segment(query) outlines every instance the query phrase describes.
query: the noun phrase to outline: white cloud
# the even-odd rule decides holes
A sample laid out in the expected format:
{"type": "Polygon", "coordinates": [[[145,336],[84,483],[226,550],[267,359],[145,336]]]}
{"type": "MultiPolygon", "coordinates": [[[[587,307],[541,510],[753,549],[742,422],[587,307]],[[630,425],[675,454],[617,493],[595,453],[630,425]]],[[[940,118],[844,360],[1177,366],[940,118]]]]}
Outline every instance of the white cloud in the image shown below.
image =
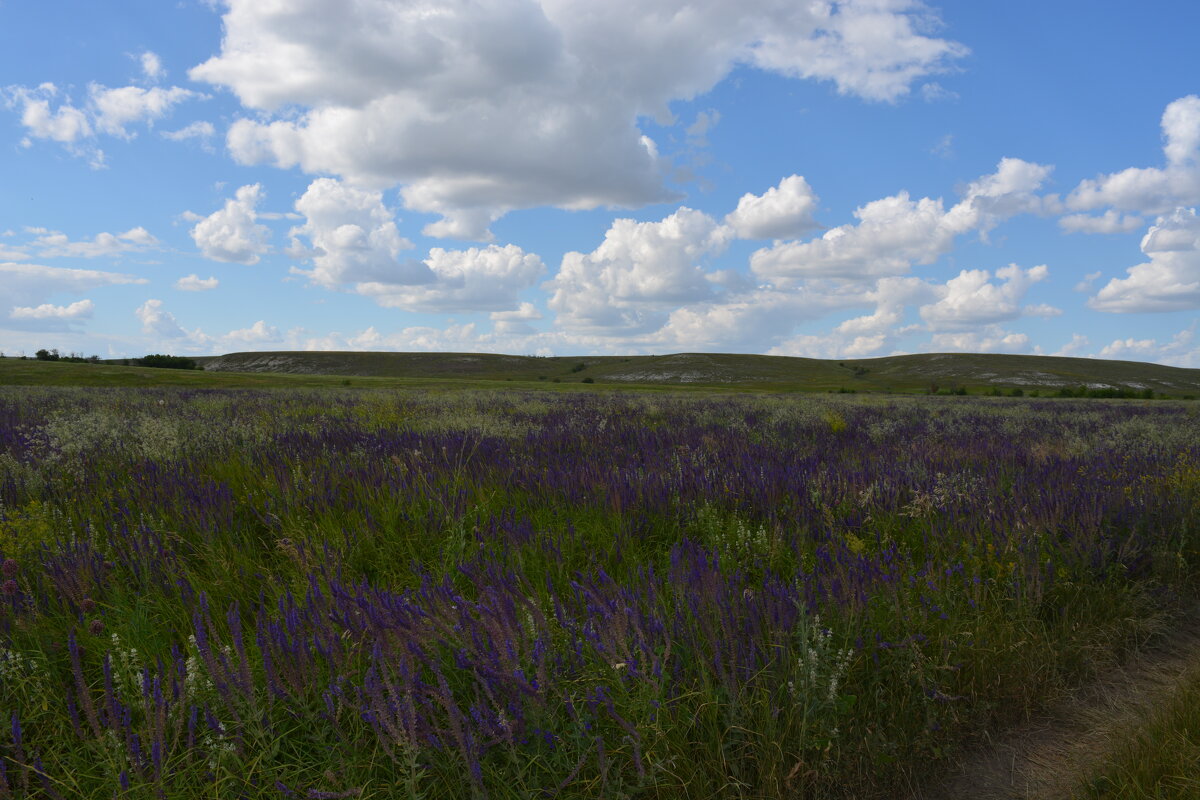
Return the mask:
{"type": "Polygon", "coordinates": [[[1197,342],[1195,322],[1192,326],[1177,333],[1169,341],[1160,343],[1157,339],[1135,339],[1131,337],[1115,340],[1101,349],[1099,357],[1125,360],[1148,361],[1182,367],[1195,368],[1200,366],[1200,342],[1197,342]]]}
{"type": "Polygon", "coordinates": [[[264,194],[260,183],[240,187],[233,198],[226,201],[223,208],[200,220],[191,230],[191,236],[205,257],[216,261],[238,263],[250,265],[258,263],[262,254],[269,251],[268,241],[270,234],[268,227],[256,223],[257,215],[256,209],[264,194]]]}
{"type": "Polygon", "coordinates": [[[959,98],[958,93],[947,89],[939,83],[935,82],[929,82],[921,86],[921,93],[922,99],[929,103],[954,101],[959,98]]]}
{"type": "Polygon", "coordinates": [[[105,286],[127,284],[145,284],[147,280],[131,275],[91,270],[60,268],[34,264],[0,263],[0,308],[7,306],[27,306],[43,303],[48,296],[61,292],[82,292],[105,286]]]}
{"type": "Polygon", "coordinates": [[[329,178],[322,178],[313,181],[294,206],[306,221],[290,230],[292,244],[288,252],[294,257],[312,260],[313,268],[309,270],[294,269],[325,288],[336,288],[345,283],[376,282],[390,284],[416,284],[434,280],[429,267],[420,261],[399,261],[398,256],[404,250],[412,248],[412,243],[400,235],[392,212],[384,206],[381,192],[360,189],[329,178]],[[309,246],[303,244],[299,237],[307,238],[309,246]]]}
{"type": "Polygon", "coordinates": [[[905,274],[913,264],[930,264],[951,249],[955,237],[972,230],[985,234],[1002,220],[1020,213],[1039,213],[1046,209],[1046,200],[1034,194],[1050,174],[1050,167],[1005,157],[994,172],[967,185],[963,200],[946,211],[941,199],[922,198],[914,202],[906,191],[865,204],[853,212],[859,223],[839,226],[808,242],[789,241],[756,251],[750,259],[754,274],[766,278],[827,277],[857,279],[905,274]]]}
{"type": "Polygon", "coordinates": [[[1164,152],[1167,163],[1164,168],[1129,168],[1119,172],[1082,181],[1066,200],[1072,210],[1085,211],[1108,206],[1143,214],[1165,214],[1180,206],[1200,204],[1200,96],[1190,95],[1174,101],[1167,106],[1161,121],[1164,138],[1164,152]]]}
{"type": "Polygon", "coordinates": [[[355,334],[346,335],[336,331],[325,334],[318,334],[301,329],[295,329],[288,332],[286,341],[289,348],[317,351],[353,351],[372,350],[451,352],[471,352],[492,351],[488,336],[477,334],[474,323],[452,324],[443,329],[424,326],[407,327],[390,334],[380,333],[373,325],[355,334]]]}
{"type": "Polygon", "coordinates": [[[220,284],[215,277],[210,277],[206,279],[201,279],[197,274],[191,274],[177,280],[173,287],[179,290],[195,292],[213,290],[220,284]]]}
{"type": "Polygon", "coordinates": [[[949,61],[966,55],[970,51],[962,45],[925,36],[920,32],[936,26],[938,21],[922,4],[905,0],[869,0],[865,2],[813,3],[801,9],[787,3],[777,7],[786,9],[784,18],[771,20],[777,27],[763,27],[760,41],[754,46],[752,61],[756,66],[788,75],[834,81],[840,94],[855,94],[874,100],[893,101],[907,94],[915,80],[940,69],[949,61]]]}
{"type": "Polygon", "coordinates": [[[192,79],[230,88],[245,106],[267,115],[235,120],[226,139],[232,155],[242,163],[268,163],[339,176],[376,187],[404,184],[402,196],[410,209],[441,214],[448,220],[427,230],[427,234],[487,239],[486,224],[509,209],[549,205],[567,208],[630,207],[668,199],[660,163],[636,126],[641,115],[672,123],[670,103],[706,93],[740,63],[794,77],[832,81],[839,91],[886,102],[900,98],[920,77],[942,70],[967,51],[962,46],[926,34],[935,20],[918,0],[849,0],[839,3],[782,4],[776,0],[697,4],[676,0],[491,0],[451,0],[435,5],[370,0],[349,4],[326,0],[287,4],[229,0],[220,54],[190,70],[192,79]]]}
{"type": "Polygon", "coordinates": [[[128,252],[135,252],[159,248],[160,242],[144,228],[139,226],[118,234],[103,232],[96,235],[92,240],[72,241],[65,233],[38,228],[28,230],[38,234],[29,246],[37,249],[38,255],[45,258],[60,257],[81,257],[86,258],[109,257],[128,252]]]}
{"type": "Polygon", "coordinates": [[[501,335],[527,335],[536,332],[529,322],[542,319],[543,316],[532,303],[526,301],[521,303],[517,309],[513,310],[492,312],[489,316],[493,324],[494,333],[501,335]]]}
{"type": "Polygon", "coordinates": [[[830,295],[826,302],[832,307],[850,307],[875,303],[875,311],[870,314],[847,319],[825,334],[801,334],[785,339],[766,352],[775,355],[787,355],[817,358],[860,358],[880,354],[893,345],[901,334],[909,332],[916,326],[902,327],[906,307],[934,299],[938,296],[938,287],[916,277],[890,277],[877,280],[873,289],[858,293],[844,289],[840,294],[830,295]]]}
{"type": "Polygon", "coordinates": [[[51,110],[50,102],[58,96],[58,88],[52,83],[44,83],[33,89],[16,86],[8,87],[4,92],[5,105],[10,108],[20,106],[21,123],[33,138],[50,140],[69,145],[93,135],[92,127],[85,113],[68,102],[63,103],[55,110],[51,110]]]}
{"type": "Polygon", "coordinates": [[[726,217],[725,222],[734,228],[739,238],[748,239],[777,239],[797,237],[818,227],[813,218],[819,199],[803,176],[793,175],[782,180],[778,186],[769,189],[762,195],[745,194],[741,197],[735,210],[726,217]]]}
{"type": "Polygon", "coordinates": [[[266,324],[264,320],[259,320],[248,328],[235,330],[229,332],[220,338],[223,345],[228,346],[249,346],[266,343],[273,343],[283,341],[278,328],[266,324]]]}
{"type": "Polygon", "coordinates": [[[22,144],[28,148],[35,139],[55,141],[63,145],[73,155],[87,157],[94,168],[104,167],[105,155],[94,143],[94,138],[101,133],[124,139],[132,139],[137,135],[128,127],[138,123],[151,124],[169,113],[174,106],[188,99],[205,99],[207,95],[177,87],[168,88],[130,86],[111,88],[95,83],[89,84],[87,102],[80,107],[67,97],[59,98],[59,88],[47,81],[34,88],[13,86],[0,89],[0,97],[7,108],[19,110],[21,122],[27,134],[22,144]]]}
{"type": "Polygon", "coordinates": [[[215,134],[215,127],[208,121],[196,121],[178,130],[161,132],[164,138],[174,141],[186,141],[190,139],[196,139],[200,141],[202,147],[207,150],[212,150],[208,142],[215,134]]]}
{"type": "Polygon", "coordinates": [[[863,358],[875,356],[887,345],[889,338],[883,334],[846,337],[835,332],[829,335],[803,334],[794,336],[769,350],[767,354],[822,359],[851,358],[863,358]]]}
{"type": "Polygon", "coordinates": [[[35,332],[76,333],[80,331],[80,323],[92,317],[94,305],[90,298],[62,306],[46,303],[35,306],[14,306],[9,314],[7,323],[0,323],[0,327],[10,330],[35,332]]]}
{"type": "Polygon", "coordinates": [[[940,297],[939,301],[920,307],[920,314],[932,331],[961,331],[1015,319],[1023,315],[1054,316],[1061,312],[1049,306],[1020,306],[1025,294],[1031,285],[1048,277],[1048,268],[1043,265],[1024,270],[1013,264],[995,271],[1002,284],[991,283],[991,273],[986,270],[963,270],[954,278],[935,290],[940,297]]]}
{"type": "Polygon", "coordinates": [[[143,333],[160,341],[173,341],[188,340],[194,342],[203,342],[209,340],[201,331],[197,330],[189,333],[180,326],[174,314],[164,308],[162,299],[147,299],[140,307],[135,310],[135,315],[142,325],[143,333]]]}
{"type": "Polygon", "coordinates": [[[94,305],[91,300],[85,299],[66,306],[56,306],[48,303],[33,307],[14,307],[9,315],[13,319],[44,320],[76,320],[90,317],[94,309],[94,305]]]}
{"type": "Polygon", "coordinates": [[[1032,350],[1029,337],[1023,333],[1012,333],[993,325],[979,331],[967,331],[948,333],[938,333],[933,335],[930,344],[931,352],[956,352],[979,353],[997,352],[1014,353],[1028,353],[1032,350]]]}
{"type": "Polygon", "coordinates": [[[541,257],[510,244],[505,246],[490,245],[483,249],[451,250],[432,248],[423,263],[433,275],[433,281],[417,285],[408,285],[378,281],[361,282],[355,287],[358,293],[372,297],[382,306],[427,311],[512,309],[517,306],[517,292],[532,286],[545,270],[541,257]]]}
{"type": "Polygon", "coordinates": [[[1058,222],[1063,231],[1069,233],[1102,234],[1110,234],[1129,233],[1141,227],[1145,223],[1141,217],[1131,214],[1122,214],[1114,209],[1110,209],[1100,216],[1094,216],[1086,214],[1075,214],[1061,217],[1058,222]]]}
{"type": "Polygon", "coordinates": [[[149,299],[135,311],[135,315],[142,324],[145,333],[168,339],[184,338],[187,334],[179,325],[173,314],[163,309],[163,302],[158,299],[149,299]]]}
{"type": "Polygon", "coordinates": [[[591,253],[569,252],[564,255],[557,275],[543,286],[553,294],[547,305],[558,313],[557,322],[560,327],[582,331],[597,331],[614,328],[643,331],[662,325],[668,311],[682,303],[704,300],[712,295],[712,287],[702,266],[706,259],[725,250],[733,232],[702,212],[683,207],[660,222],[637,222],[631,219],[615,219],[601,244],[591,253]]]}
{"type": "Polygon", "coordinates": [[[1193,94],[1170,103],[1165,110],[1161,122],[1165,141],[1164,150],[1169,166],[1197,166],[1197,159],[1200,154],[1200,97],[1193,94]]]}
{"type": "Polygon", "coordinates": [[[1095,281],[1101,277],[1102,271],[1095,271],[1085,275],[1072,289],[1077,292],[1090,292],[1095,281]]]}
{"type": "Polygon", "coordinates": [[[1114,278],[1089,301],[1089,306],[1097,310],[1112,312],[1142,312],[1183,310],[1200,307],[1200,219],[1193,208],[1179,208],[1170,214],[1160,217],[1143,238],[1140,248],[1150,260],[1127,269],[1128,278],[1114,278]]]}
{"type": "Polygon", "coordinates": [[[1052,355],[1063,357],[1079,357],[1085,355],[1081,352],[1090,345],[1090,340],[1086,336],[1076,333],[1072,337],[1071,341],[1067,343],[1052,355]]]}
{"type": "Polygon", "coordinates": [[[165,70],[162,65],[160,57],[152,51],[145,51],[139,56],[139,60],[142,71],[145,78],[152,81],[156,81],[165,76],[165,70]]]}
{"type": "Polygon", "coordinates": [[[203,96],[195,92],[178,87],[164,89],[156,87],[148,89],[135,86],[110,88],[97,84],[89,84],[90,107],[95,126],[98,130],[120,138],[129,139],[136,135],[127,130],[128,125],[143,122],[150,123],[165,116],[174,106],[186,100],[203,96]]]}

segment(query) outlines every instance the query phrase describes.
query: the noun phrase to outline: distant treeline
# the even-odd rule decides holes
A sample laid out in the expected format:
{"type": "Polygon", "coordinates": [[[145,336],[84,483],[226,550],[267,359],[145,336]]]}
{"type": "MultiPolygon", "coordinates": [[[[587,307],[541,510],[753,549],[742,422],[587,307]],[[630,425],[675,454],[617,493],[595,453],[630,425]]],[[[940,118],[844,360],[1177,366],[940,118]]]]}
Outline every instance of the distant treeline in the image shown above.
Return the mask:
{"type": "Polygon", "coordinates": [[[45,361],[61,361],[75,363],[99,363],[100,357],[96,355],[85,357],[80,353],[61,354],[57,349],[41,349],[35,352],[35,359],[45,361]]]}
{"type": "MultiPolygon", "coordinates": [[[[1052,391],[1047,389],[1045,397],[1080,398],[1154,399],[1156,395],[1152,388],[1137,389],[1126,387],[1115,387],[1093,388],[1082,385],[1075,387],[1064,386],[1052,391]]],[[[1007,393],[1011,396],[1020,397],[1026,394],[1022,388],[1014,388],[1007,393]]],[[[993,388],[986,393],[992,396],[1000,396],[1005,393],[999,388],[993,388]]],[[[1031,397],[1041,396],[1039,390],[1033,390],[1028,393],[1031,397]]]]}
{"type": "Polygon", "coordinates": [[[185,357],[162,354],[151,354],[138,359],[125,359],[121,362],[126,365],[130,365],[159,368],[198,370],[204,369],[195,360],[185,357]]]}
{"type": "MultiPolygon", "coordinates": [[[[195,370],[204,369],[194,359],[164,354],[151,354],[138,358],[126,358],[115,362],[127,366],[138,366],[158,368],[195,370]]],[[[42,361],[96,364],[102,362],[98,355],[85,356],[76,353],[62,354],[56,349],[41,349],[35,352],[35,359],[42,361]]]]}

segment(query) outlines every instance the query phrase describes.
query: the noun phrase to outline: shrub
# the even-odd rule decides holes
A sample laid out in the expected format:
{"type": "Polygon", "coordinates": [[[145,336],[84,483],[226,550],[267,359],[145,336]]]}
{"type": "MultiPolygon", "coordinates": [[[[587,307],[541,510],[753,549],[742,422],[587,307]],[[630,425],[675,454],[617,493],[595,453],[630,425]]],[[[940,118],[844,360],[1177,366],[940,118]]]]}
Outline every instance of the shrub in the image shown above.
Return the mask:
{"type": "Polygon", "coordinates": [[[200,368],[198,364],[192,359],[184,357],[161,354],[150,354],[136,360],[138,364],[145,367],[178,369],[195,370],[200,368]]]}

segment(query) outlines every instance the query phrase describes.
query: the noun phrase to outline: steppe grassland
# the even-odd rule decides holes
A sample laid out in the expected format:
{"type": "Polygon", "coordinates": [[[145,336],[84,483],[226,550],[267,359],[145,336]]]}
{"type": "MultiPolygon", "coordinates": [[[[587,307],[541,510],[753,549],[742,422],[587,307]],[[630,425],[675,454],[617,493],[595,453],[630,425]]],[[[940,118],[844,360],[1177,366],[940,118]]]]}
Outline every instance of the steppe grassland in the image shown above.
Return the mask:
{"type": "Polygon", "coordinates": [[[0,741],[0,797],[532,797],[669,797],[892,796],[980,735],[1040,709],[1165,629],[1196,598],[1200,423],[1190,404],[913,398],[599,396],[508,392],[81,390],[0,390],[0,672],[0,707],[10,711],[0,741]]]}

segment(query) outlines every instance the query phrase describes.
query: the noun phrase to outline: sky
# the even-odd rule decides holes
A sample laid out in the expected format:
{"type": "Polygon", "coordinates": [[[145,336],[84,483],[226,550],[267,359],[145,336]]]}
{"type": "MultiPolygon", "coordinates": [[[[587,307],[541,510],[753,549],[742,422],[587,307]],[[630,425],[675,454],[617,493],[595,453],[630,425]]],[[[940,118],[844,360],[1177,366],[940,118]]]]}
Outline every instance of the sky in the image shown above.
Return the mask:
{"type": "Polygon", "coordinates": [[[1101,357],[1200,367],[1200,6],[1192,0],[988,0],[738,0],[121,0],[0,0],[0,352],[12,356],[43,348],[104,357],[300,349],[486,352],[552,355],[735,352],[847,359],[925,352],[1000,352],[1101,357]]]}

